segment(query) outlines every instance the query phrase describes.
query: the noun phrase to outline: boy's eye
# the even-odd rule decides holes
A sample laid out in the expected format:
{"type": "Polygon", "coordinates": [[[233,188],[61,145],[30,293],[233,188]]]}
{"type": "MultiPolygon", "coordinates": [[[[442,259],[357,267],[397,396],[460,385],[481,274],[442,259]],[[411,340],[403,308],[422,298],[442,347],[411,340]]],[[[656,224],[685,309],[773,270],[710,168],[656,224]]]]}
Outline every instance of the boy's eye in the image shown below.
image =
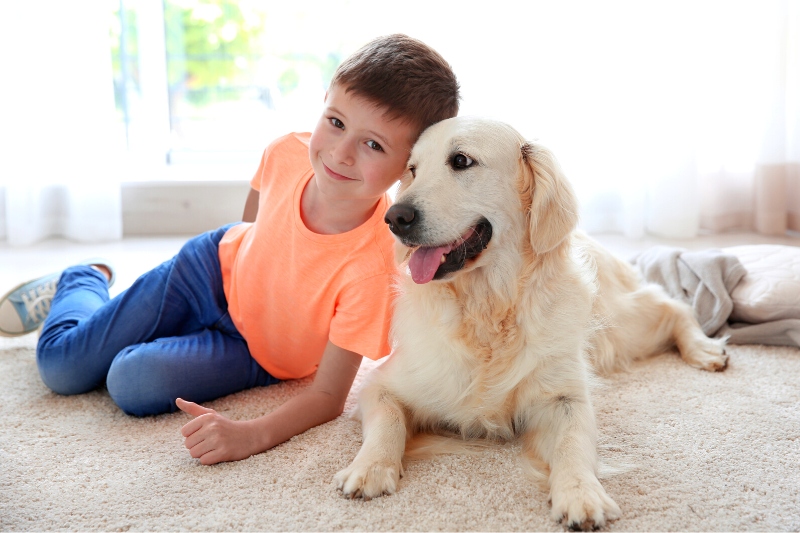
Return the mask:
{"type": "Polygon", "coordinates": [[[383,149],[380,144],[372,140],[366,142],[367,146],[372,149],[378,151],[383,151],[383,149]]]}
{"type": "Polygon", "coordinates": [[[344,129],[344,125],[342,121],[337,118],[331,118],[330,121],[333,126],[340,129],[344,129]]]}

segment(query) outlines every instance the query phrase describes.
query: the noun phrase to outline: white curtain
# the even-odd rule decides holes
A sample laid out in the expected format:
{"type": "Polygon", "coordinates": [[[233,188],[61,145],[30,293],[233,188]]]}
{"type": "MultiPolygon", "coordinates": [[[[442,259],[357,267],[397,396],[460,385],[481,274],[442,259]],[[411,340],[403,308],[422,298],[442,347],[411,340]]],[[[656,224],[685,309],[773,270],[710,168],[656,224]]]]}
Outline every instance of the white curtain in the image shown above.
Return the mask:
{"type": "MultiPolygon", "coordinates": [[[[388,13],[355,0],[307,0],[299,4],[252,0],[268,8],[267,34],[283,29],[282,50],[325,57],[332,49],[346,55],[374,36],[398,31],[421,39],[437,49],[452,65],[462,85],[462,112],[506,120],[529,138],[552,147],[582,200],[581,225],[589,231],[687,238],[704,231],[744,230],[778,234],[800,229],[800,0],[498,0],[469,3],[451,1],[407,0],[388,13]]],[[[6,2],[0,20],[0,58],[4,76],[0,89],[0,238],[23,244],[54,234],[82,240],[115,239],[121,235],[119,181],[127,167],[114,148],[122,144],[111,124],[113,109],[108,29],[110,5],[103,0],[6,2]]],[[[155,17],[141,47],[159,35],[155,17]]],[[[306,107],[318,111],[320,94],[315,94],[306,107]]],[[[159,0],[136,0],[146,8],[159,0]]]]}
{"type": "Polygon", "coordinates": [[[420,2],[417,9],[401,10],[402,22],[388,23],[386,29],[409,32],[436,47],[453,66],[463,88],[462,114],[490,115],[510,123],[529,138],[551,146],[580,195],[582,226],[590,231],[686,238],[704,231],[742,230],[778,234],[800,229],[800,0],[671,0],[540,1],[518,2],[498,0],[456,10],[451,3],[420,2]]]}
{"type": "Polygon", "coordinates": [[[61,236],[80,241],[101,241],[121,238],[120,143],[113,124],[114,102],[109,39],[109,3],[102,0],[82,0],[78,2],[53,1],[4,2],[0,19],[0,65],[4,79],[0,87],[0,136],[2,147],[0,162],[0,237],[13,245],[30,244],[50,236],[61,236]]]}

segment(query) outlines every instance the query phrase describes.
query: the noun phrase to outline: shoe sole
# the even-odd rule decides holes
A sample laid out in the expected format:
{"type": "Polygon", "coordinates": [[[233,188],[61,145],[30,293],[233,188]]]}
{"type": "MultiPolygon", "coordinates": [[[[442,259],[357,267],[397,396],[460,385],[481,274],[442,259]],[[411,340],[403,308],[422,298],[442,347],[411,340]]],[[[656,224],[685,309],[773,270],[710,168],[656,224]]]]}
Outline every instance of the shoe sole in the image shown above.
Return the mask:
{"type": "MultiPolygon", "coordinates": [[[[109,273],[111,274],[111,278],[107,280],[108,286],[110,289],[116,280],[116,270],[110,262],[101,258],[92,258],[77,264],[79,265],[88,266],[97,265],[101,265],[108,269],[109,273]]],[[[42,323],[34,329],[25,331],[19,333],[6,331],[0,328],[0,336],[9,338],[23,336],[34,332],[41,329],[42,323]]],[[[31,280],[21,283],[7,292],[0,300],[2,301],[9,297],[11,293],[12,293],[34,280],[31,280]]]]}
{"type": "MultiPolygon", "coordinates": [[[[9,332],[4,330],[0,327],[0,336],[10,338],[23,336],[34,332],[41,329],[41,324],[33,329],[17,333],[13,332],[9,332]]],[[[0,300],[2,301],[9,297],[12,293],[31,282],[31,280],[24,282],[17,285],[17,286],[6,292],[0,300]]]]}

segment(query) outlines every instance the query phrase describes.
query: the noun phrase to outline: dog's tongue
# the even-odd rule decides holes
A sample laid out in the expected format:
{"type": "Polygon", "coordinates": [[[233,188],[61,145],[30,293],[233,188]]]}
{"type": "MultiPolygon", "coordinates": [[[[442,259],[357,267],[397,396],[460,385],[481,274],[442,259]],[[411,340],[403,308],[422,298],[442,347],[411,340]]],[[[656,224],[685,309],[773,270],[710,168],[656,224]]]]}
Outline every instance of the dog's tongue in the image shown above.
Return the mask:
{"type": "Polygon", "coordinates": [[[414,282],[418,284],[424,284],[431,281],[441,263],[442,256],[452,250],[452,244],[447,246],[426,248],[424,247],[418,248],[412,255],[409,261],[409,268],[414,282]]]}

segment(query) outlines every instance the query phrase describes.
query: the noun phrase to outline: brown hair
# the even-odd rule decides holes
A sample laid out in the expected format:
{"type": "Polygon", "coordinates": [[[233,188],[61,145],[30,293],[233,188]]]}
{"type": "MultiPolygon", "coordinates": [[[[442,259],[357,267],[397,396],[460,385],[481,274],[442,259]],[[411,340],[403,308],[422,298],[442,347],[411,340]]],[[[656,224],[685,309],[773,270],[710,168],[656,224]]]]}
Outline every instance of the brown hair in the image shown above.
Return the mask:
{"type": "Polygon", "coordinates": [[[389,119],[400,119],[418,127],[418,134],[434,123],[457,115],[459,106],[459,85],[449,64],[434,50],[420,41],[402,34],[393,34],[372,40],[342,62],[335,72],[330,84],[330,88],[338,85],[386,110],[389,119]]]}

